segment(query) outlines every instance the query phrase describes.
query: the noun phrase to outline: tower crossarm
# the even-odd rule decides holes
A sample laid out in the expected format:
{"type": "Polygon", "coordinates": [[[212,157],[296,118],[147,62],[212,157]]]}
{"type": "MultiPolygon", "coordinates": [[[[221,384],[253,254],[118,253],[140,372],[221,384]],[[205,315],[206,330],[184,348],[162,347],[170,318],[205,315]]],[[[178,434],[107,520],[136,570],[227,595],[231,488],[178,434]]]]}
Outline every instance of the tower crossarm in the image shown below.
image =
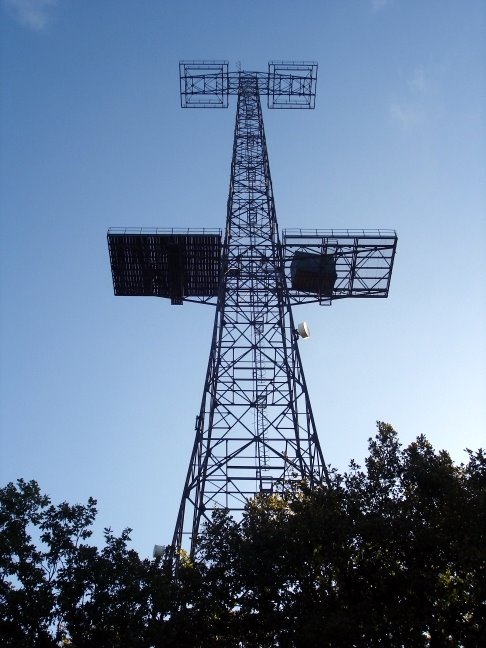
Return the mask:
{"type": "Polygon", "coordinates": [[[269,61],[267,72],[229,71],[228,61],[206,60],[199,61],[181,61],[179,65],[181,106],[185,108],[227,108],[229,95],[238,95],[242,76],[251,75],[256,84],[259,95],[267,97],[267,107],[277,109],[297,109],[301,108],[312,109],[315,105],[317,74],[317,63],[304,61],[269,61]]]}

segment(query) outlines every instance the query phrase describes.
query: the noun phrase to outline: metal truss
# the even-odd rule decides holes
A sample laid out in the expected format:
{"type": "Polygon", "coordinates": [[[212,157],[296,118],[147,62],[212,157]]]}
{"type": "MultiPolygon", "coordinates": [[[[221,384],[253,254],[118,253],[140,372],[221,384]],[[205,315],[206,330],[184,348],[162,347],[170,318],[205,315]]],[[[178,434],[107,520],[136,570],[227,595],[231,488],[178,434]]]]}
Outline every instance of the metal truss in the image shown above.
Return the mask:
{"type": "Polygon", "coordinates": [[[388,295],[397,243],[396,231],[390,230],[309,230],[294,229],[283,231],[283,243],[285,258],[286,272],[292,305],[317,302],[323,304],[330,304],[332,300],[352,297],[356,298],[375,297],[386,298],[388,295]],[[319,290],[318,278],[312,276],[306,291],[305,282],[298,287],[292,274],[292,263],[298,254],[306,256],[311,260],[320,258],[331,259],[335,272],[332,290],[319,290]]]}
{"type": "Polygon", "coordinates": [[[172,544],[176,550],[190,542],[193,550],[202,524],[210,521],[214,509],[227,508],[234,515],[243,510],[248,499],[258,494],[277,490],[285,481],[306,479],[310,484],[322,483],[328,476],[317,434],[301,362],[286,280],[283,250],[279,238],[260,101],[259,78],[256,73],[239,73],[238,100],[226,228],[222,260],[222,279],[217,303],[211,348],[200,412],[196,421],[196,436],[172,544]]]}
{"type": "Polygon", "coordinates": [[[268,73],[256,72],[249,73],[240,71],[228,72],[228,61],[201,61],[180,61],[180,84],[181,106],[185,108],[228,108],[228,95],[239,95],[240,79],[251,73],[259,94],[267,96],[267,107],[272,108],[303,108],[312,109],[315,105],[317,74],[317,62],[298,62],[272,61],[268,63],[268,73]]]}

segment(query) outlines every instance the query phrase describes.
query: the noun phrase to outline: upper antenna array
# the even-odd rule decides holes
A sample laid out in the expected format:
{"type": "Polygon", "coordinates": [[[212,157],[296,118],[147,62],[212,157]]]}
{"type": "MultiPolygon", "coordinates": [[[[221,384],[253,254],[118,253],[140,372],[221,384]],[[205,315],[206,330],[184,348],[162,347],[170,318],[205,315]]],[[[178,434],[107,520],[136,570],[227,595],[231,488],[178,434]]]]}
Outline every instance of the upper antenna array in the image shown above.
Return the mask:
{"type": "Polygon", "coordinates": [[[238,95],[241,76],[251,76],[257,79],[259,95],[267,97],[268,108],[281,109],[313,109],[315,105],[317,74],[317,62],[300,62],[274,61],[268,62],[268,72],[229,71],[229,61],[201,60],[199,61],[181,61],[179,65],[180,71],[180,84],[181,106],[185,108],[228,108],[228,95],[238,95]]]}

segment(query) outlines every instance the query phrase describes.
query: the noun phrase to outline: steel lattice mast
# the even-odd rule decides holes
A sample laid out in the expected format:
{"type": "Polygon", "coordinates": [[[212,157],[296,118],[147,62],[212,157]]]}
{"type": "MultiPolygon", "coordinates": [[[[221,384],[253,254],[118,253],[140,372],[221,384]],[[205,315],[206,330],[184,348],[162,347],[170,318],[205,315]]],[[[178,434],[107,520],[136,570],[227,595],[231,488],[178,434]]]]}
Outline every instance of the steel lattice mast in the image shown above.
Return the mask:
{"type": "Polygon", "coordinates": [[[212,510],[225,507],[234,513],[243,509],[248,499],[262,492],[267,492],[290,479],[305,479],[311,484],[323,482],[327,472],[317,435],[301,362],[284,271],[283,251],[279,237],[257,78],[254,74],[240,74],[237,111],[222,267],[222,279],[218,299],[209,361],[200,413],[197,419],[196,436],[173,541],[174,546],[180,547],[185,533],[196,539],[202,521],[210,521],[212,510]]]}
{"type": "Polygon", "coordinates": [[[218,230],[173,230],[110,229],[107,235],[115,295],[163,296],[178,305],[190,300],[216,306],[212,340],[200,411],[196,419],[196,435],[171,546],[176,555],[184,546],[194,551],[203,523],[210,523],[215,509],[228,509],[237,519],[248,500],[260,493],[273,492],[292,480],[305,480],[311,487],[329,479],[314,421],[298,347],[299,334],[294,324],[291,306],[306,303],[328,304],[340,298],[388,297],[397,240],[394,230],[286,230],[279,236],[260,99],[266,95],[268,108],[314,108],[317,73],[317,63],[269,63],[268,72],[229,72],[226,61],[192,61],[180,63],[181,105],[186,108],[227,108],[230,94],[238,97],[225,233],[218,230]]]}

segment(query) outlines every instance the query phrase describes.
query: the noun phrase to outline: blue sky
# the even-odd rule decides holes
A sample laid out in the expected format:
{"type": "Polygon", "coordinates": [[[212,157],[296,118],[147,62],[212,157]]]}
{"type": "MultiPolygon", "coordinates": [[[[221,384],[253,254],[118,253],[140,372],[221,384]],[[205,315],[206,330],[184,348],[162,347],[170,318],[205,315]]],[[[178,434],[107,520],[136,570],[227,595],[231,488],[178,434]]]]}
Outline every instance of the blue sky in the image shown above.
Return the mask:
{"type": "Polygon", "coordinates": [[[312,337],[300,346],[325,460],[343,471],[352,457],[361,462],[378,419],[393,423],[404,445],[423,432],[436,448],[447,448],[458,463],[466,459],[463,449],[486,445],[486,72],[486,3],[473,0],[230,1],[80,0],[1,0],[0,195],[1,221],[0,290],[0,483],[21,478],[36,479],[55,501],[83,502],[92,494],[99,502],[96,540],[104,526],[133,527],[133,545],[143,555],[150,555],[153,544],[170,542],[193,441],[195,416],[199,408],[212,329],[213,309],[193,304],[176,307],[162,299],[113,297],[106,238],[108,226],[219,227],[224,226],[235,112],[234,100],[228,110],[181,110],[178,89],[178,60],[221,57],[246,69],[266,70],[268,60],[316,60],[319,64],[316,111],[265,111],[264,118],[280,228],[395,228],[399,234],[398,249],[389,300],[341,300],[331,307],[303,306],[294,310],[295,319],[308,321],[312,337]]]}

